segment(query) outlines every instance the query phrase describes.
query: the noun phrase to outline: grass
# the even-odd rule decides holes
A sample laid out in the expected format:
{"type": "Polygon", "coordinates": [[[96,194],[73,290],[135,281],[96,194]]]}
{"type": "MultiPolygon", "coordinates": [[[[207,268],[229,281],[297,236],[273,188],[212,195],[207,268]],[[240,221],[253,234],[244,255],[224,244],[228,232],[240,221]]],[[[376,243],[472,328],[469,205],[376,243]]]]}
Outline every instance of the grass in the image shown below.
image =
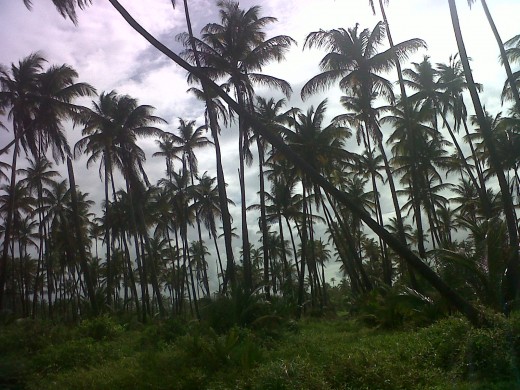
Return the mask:
{"type": "Polygon", "coordinates": [[[0,327],[0,389],[249,389],[253,390],[284,389],[439,389],[520,389],[520,384],[517,360],[520,349],[520,319],[500,320],[490,329],[473,329],[460,317],[443,320],[427,328],[404,331],[386,331],[369,328],[353,320],[309,320],[298,323],[286,322],[275,328],[253,330],[235,327],[220,335],[204,324],[169,321],[143,326],[120,324],[106,316],[69,327],[29,321],[0,327]]]}

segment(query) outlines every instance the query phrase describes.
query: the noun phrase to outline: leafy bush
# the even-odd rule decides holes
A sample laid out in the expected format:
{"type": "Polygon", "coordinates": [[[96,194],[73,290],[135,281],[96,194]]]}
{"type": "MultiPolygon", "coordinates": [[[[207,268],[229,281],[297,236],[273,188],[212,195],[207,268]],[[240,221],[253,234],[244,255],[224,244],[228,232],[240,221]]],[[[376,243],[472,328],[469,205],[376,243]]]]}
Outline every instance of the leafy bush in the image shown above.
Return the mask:
{"type": "Polygon", "coordinates": [[[218,333],[224,333],[235,326],[247,327],[252,325],[259,318],[272,314],[272,308],[270,303],[264,300],[258,290],[248,293],[239,286],[232,293],[231,297],[221,296],[210,302],[201,308],[201,319],[218,333]]]}
{"type": "Polygon", "coordinates": [[[452,317],[440,321],[429,327],[418,331],[418,337],[425,341],[421,353],[420,351],[421,360],[428,362],[432,365],[440,368],[444,370],[457,369],[459,364],[467,335],[471,327],[465,319],[458,317],[452,317]]]}
{"type": "Polygon", "coordinates": [[[325,379],[322,372],[316,368],[314,363],[300,356],[296,356],[291,359],[284,359],[272,361],[259,367],[249,374],[247,378],[242,378],[238,383],[236,388],[246,388],[254,390],[298,390],[302,389],[317,390],[326,390],[331,388],[325,379]]]}
{"type": "Polygon", "coordinates": [[[104,340],[112,340],[123,332],[124,328],[120,325],[108,315],[104,315],[94,318],[85,320],[80,324],[79,328],[80,334],[86,337],[90,337],[94,339],[99,341],[104,340]]]}
{"type": "Polygon", "coordinates": [[[387,329],[395,329],[410,326],[422,326],[430,324],[440,316],[441,311],[431,299],[410,288],[401,286],[390,287],[382,285],[367,293],[358,297],[352,304],[351,311],[354,314],[368,326],[379,327],[387,329]]]}

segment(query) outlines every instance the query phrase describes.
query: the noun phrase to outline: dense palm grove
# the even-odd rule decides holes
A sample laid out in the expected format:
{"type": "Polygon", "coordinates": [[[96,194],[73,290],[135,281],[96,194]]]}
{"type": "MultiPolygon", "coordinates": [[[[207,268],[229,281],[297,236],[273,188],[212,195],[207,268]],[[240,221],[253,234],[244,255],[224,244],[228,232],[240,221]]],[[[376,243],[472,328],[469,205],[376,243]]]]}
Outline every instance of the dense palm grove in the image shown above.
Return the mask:
{"type": "MultiPolygon", "coordinates": [[[[255,86],[268,86],[289,97],[293,88],[284,80],[261,72],[267,63],[281,62],[295,42],[289,35],[266,37],[265,29],[277,19],[263,15],[260,6],[242,10],[234,1],[218,1],[220,19],[205,26],[198,36],[192,32],[188,16],[188,32],[177,37],[185,46],[182,59],[150,42],[189,71],[190,90],[204,106],[204,124],[185,117],[175,131],[163,130],[165,122],[155,108],[115,91],[98,92],[67,65],[49,65],[39,52],[31,54],[16,63],[2,67],[0,101],[5,129],[12,139],[2,150],[12,156],[11,164],[1,163],[1,205],[3,246],[0,261],[0,308],[25,317],[74,319],[108,311],[136,313],[143,322],[152,315],[200,318],[200,306],[219,296],[238,294],[283,300],[298,317],[305,311],[321,312],[331,307],[326,262],[339,261],[343,275],[340,291],[349,302],[361,302],[368,296],[408,295],[442,311],[459,310],[475,324],[481,320],[480,306],[507,313],[514,307],[520,291],[517,208],[520,200],[519,152],[520,122],[519,73],[511,70],[520,58],[520,35],[503,44],[497,34],[504,69],[503,113],[487,113],[479,101],[480,85],[473,80],[458,23],[455,1],[448,1],[460,52],[444,64],[425,56],[421,62],[407,62],[409,56],[426,46],[420,38],[393,43],[382,0],[375,12],[380,12],[383,21],[374,25],[309,32],[303,49],[321,48],[327,53],[319,61],[321,72],[310,79],[299,92],[303,98],[340,86],[343,112],[328,121],[327,100],[307,108],[288,108],[285,100],[255,95],[255,86]],[[237,130],[241,221],[231,221],[219,139],[221,131],[237,130]],[[93,199],[75,184],[72,158],[87,155],[87,167],[100,176],[104,186],[104,199],[93,199]],[[152,156],[164,159],[166,171],[158,183],[150,183],[145,170],[145,154],[138,141],[146,137],[156,140],[157,152],[152,156]],[[246,204],[246,169],[258,169],[257,204],[246,204]],[[199,172],[197,154],[215,152],[215,172],[199,172]],[[80,128],[83,137],[74,145],[68,145],[65,128],[80,128]],[[387,221],[381,194],[391,194],[392,217],[387,221]],[[246,225],[258,216],[258,237],[250,236],[246,225]],[[61,177],[54,165],[67,162],[68,177],[61,177]],[[91,212],[94,201],[103,206],[100,216],[91,212]],[[91,98],[90,106],[77,105],[78,98],[91,98]],[[19,169],[19,158],[27,158],[26,168],[19,169]],[[212,268],[216,268],[216,281],[210,278],[212,268]],[[232,248],[240,246],[239,258],[232,248]]],[[[61,13],[76,22],[75,6],[85,7],[89,1],[53,1],[61,13]]],[[[485,0],[480,1],[493,24],[485,0]]],[[[131,25],[132,18],[118,9],[131,25]]]]}

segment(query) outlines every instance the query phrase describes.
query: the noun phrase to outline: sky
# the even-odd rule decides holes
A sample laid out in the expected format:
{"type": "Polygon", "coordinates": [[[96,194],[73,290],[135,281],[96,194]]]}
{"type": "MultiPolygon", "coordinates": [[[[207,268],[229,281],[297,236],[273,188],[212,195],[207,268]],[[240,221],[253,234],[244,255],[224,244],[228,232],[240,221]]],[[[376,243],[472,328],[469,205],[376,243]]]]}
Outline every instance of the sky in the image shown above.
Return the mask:
{"type": "MultiPolygon", "coordinates": [[[[202,124],[203,105],[187,93],[186,72],[152,47],[128,25],[106,0],[94,0],[93,5],[78,13],[78,26],[62,18],[49,0],[35,0],[31,12],[25,8],[22,0],[4,0],[0,14],[0,64],[7,67],[33,52],[38,51],[52,64],[69,64],[77,70],[81,81],[88,82],[100,92],[112,90],[138,98],[140,103],[156,107],[156,114],[167,120],[169,124],[159,127],[172,133],[177,129],[179,117],[202,124]]],[[[304,83],[319,72],[318,64],[324,53],[318,50],[302,49],[307,34],[320,29],[349,28],[359,22],[360,28],[373,28],[380,19],[379,14],[374,16],[367,0],[248,0],[239,2],[243,9],[261,3],[262,15],[275,17],[279,20],[266,28],[267,37],[283,34],[288,35],[297,41],[283,62],[266,66],[262,72],[287,80],[292,86],[294,92],[286,107],[298,107],[305,110],[311,105],[315,106],[325,98],[329,99],[328,114],[331,118],[342,112],[338,100],[341,92],[334,87],[302,102],[299,92],[304,83]]],[[[387,13],[394,41],[399,42],[413,38],[422,38],[428,45],[428,49],[420,51],[411,57],[410,61],[420,62],[425,54],[430,55],[432,63],[447,62],[456,49],[447,0],[390,0],[387,13]]],[[[501,111],[500,94],[505,77],[498,61],[498,50],[479,1],[470,10],[466,0],[458,0],[459,15],[468,53],[471,58],[476,81],[483,84],[482,101],[493,114],[501,111]]],[[[178,1],[174,11],[170,0],[121,0],[122,5],[152,34],[176,53],[183,49],[175,37],[186,30],[182,2],[178,1]]],[[[233,127],[222,131],[223,160],[229,196],[239,206],[237,130],[233,127]]],[[[517,21],[520,10],[519,0],[489,0],[489,7],[504,41],[520,33],[517,21]]],[[[75,159],[76,181],[82,191],[87,192],[99,205],[103,196],[103,186],[96,168],[86,171],[86,156],[75,159]]],[[[194,33],[198,33],[208,22],[219,21],[216,0],[189,0],[194,33]]],[[[158,149],[153,139],[138,142],[147,154],[146,170],[152,184],[165,175],[164,159],[151,157],[158,149]]],[[[200,172],[207,171],[216,176],[214,155],[210,150],[198,153],[200,172]]],[[[251,169],[246,178],[248,185],[247,195],[249,204],[257,202],[257,171],[251,169]]],[[[67,136],[72,147],[81,137],[81,129],[68,125],[67,136]]],[[[256,93],[264,97],[282,98],[281,94],[258,87],[256,93]]],[[[12,140],[12,134],[4,131],[0,133],[0,148],[12,140]]],[[[257,232],[258,228],[255,215],[250,215],[248,222],[251,235],[257,232]]],[[[390,194],[383,194],[384,211],[391,215],[390,194]]],[[[240,222],[239,207],[231,209],[236,225],[240,222]]],[[[356,150],[355,139],[346,146],[356,150]]],[[[388,74],[388,79],[397,80],[396,74],[388,74]]],[[[88,106],[91,99],[86,99],[82,103],[88,106]]],[[[64,173],[65,167],[57,167],[64,173]]],[[[5,155],[0,159],[9,161],[5,155]]],[[[9,125],[5,117],[2,122],[9,125]]]]}

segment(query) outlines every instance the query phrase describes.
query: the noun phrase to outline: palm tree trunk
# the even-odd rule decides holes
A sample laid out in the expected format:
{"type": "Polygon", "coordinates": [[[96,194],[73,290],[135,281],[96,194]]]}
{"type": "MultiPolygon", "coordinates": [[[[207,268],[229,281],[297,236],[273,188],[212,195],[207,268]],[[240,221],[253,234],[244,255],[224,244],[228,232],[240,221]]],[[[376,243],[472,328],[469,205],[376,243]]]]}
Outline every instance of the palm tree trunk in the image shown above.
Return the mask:
{"type": "MultiPolygon", "coordinates": [[[[109,307],[112,305],[113,285],[113,276],[111,256],[110,224],[106,224],[105,231],[106,258],[107,272],[107,280],[106,284],[107,292],[106,294],[107,304],[109,307]]],[[[110,210],[109,201],[109,163],[107,162],[108,152],[105,155],[105,165],[104,169],[105,177],[104,189],[105,193],[105,215],[108,220],[109,218],[109,208],[110,210]]]]}
{"type": "MultiPolygon", "coordinates": [[[[228,207],[228,201],[220,148],[218,136],[218,124],[215,112],[208,92],[210,87],[205,78],[200,79],[206,102],[210,124],[210,127],[215,147],[217,175],[217,180],[219,195],[219,200],[223,225],[227,261],[226,274],[222,276],[224,278],[222,292],[226,293],[228,281],[233,288],[235,284],[235,265],[232,244],[232,237],[231,218],[228,207]]],[[[191,46],[194,54],[197,72],[200,71],[201,66],[198,52],[195,45],[188,5],[187,0],[184,0],[185,17],[186,19],[191,46]]],[[[116,1],[111,3],[126,19],[125,15],[130,16],[122,6],[116,1]]],[[[218,87],[214,84],[211,88],[218,87]]]]}
{"type": "MultiPolygon", "coordinates": [[[[353,269],[356,274],[359,274],[361,278],[360,285],[363,292],[371,291],[373,287],[363,265],[360,255],[356,250],[355,240],[353,236],[348,227],[343,220],[340,215],[328,193],[326,193],[326,197],[334,212],[337,221],[341,229],[342,234],[345,238],[347,247],[354,261],[353,264],[353,269]]],[[[357,277],[359,281],[359,276],[357,276],[357,277]]]]}
{"type": "Polygon", "coordinates": [[[520,113],[520,97],[519,92],[515,84],[515,79],[513,75],[507,55],[502,40],[492,17],[487,4],[486,0],[480,0],[485,13],[486,17],[491,28],[494,36],[497,42],[499,48],[501,61],[506,71],[507,77],[507,82],[509,83],[515,104],[516,108],[516,112],[520,113]]]}
{"type": "MultiPolygon", "coordinates": [[[[397,57],[395,62],[401,94],[401,101],[403,101],[405,117],[409,119],[410,117],[409,112],[410,109],[405,88],[401,65],[397,57]]],[[[406,236],[400,208],[396,208],[394,203],[394,208],[396,212],[396,218],[399,238],[400,238],[404,245],[406,245],[406,236]]],[[[383,0],[379,0],[380,10],[386,27],[387,37],[391,48],[394,48],[394,44],[390,27],[384,7],[383,0]]],[[[415,275],[412,268],[407,264],[407,268],[412,288],[418,291],[418,286],[415,275]]]]}
{"type": "Polygon", "coordinates": [[[288,219],[287,216],[284,216],[289,232],[291,240],[294,256],[296,269],[298,277],[299,277],[300,273],[300,268],[298,262],[298,258],[296,246],[294,238],[294,235],[288,219]]]}
{"type": "MultiPolygon", "coordinates": [[[[482,176],[482,174],[480,171],[479,179],[481,176],[480,185],[478,184],[476,179],[467,161],[451,127],[448,122],[444,114],[440,111],[441,115],[444,125],[447,129],[452,139],[461,160],[463,165],[478,193],[485,211],[486,217],[491,217],[491,205],[485,189],[485,182],[482,176]]],[[[477,170],[477,174],[479,174],[478,160],[475,160],[477,170]]],[[[472,144],[470,146],[472,149],[472,144]]]]}
{"type": "MultiPolygon", "coordinates": [[[[284,235],[283,229],[282,218],[281,214],[278,214],[277,221],[278,219],[278,225],[280,237],[282,244],[283,248],[282,253],[282,258],[284,269],[284,280],[287,279],[289,284],[287,285],[292,286],[292,277],[289,265],[287,258],[284,235]]],[[[265,279],[265,274],[264,277],[265,279]]]]}
{"type": "Polygon", "coordinates": [[[9,253],[10,241],[12,233],[13,218],[15,203],[15,199],[17,159],[19,152],[20,131],[15,124],[15,133],[14,148],[11,167],[9,202],[5,226],[3,250],[0,265],[0,312],[4,307],[4,296],[6,280],[7,264],[9,253]]]}
{"type": "MultiPolygon", "coordinates": [[[[328,226],[334,243],[338,251],[341,260],[345,268],[345,272],[349,277],[352,290],[353,294],[356,295],[363,290],[361,281],[360,281],[358,273],[355,268],[354,262],[347,255],[348,250],[345,247],[343,240],[339,239],[340,235],[337,228],[337,224],[333,222],[332,217],[330,212],[326,206],[324,200],[322,200],[326,221],[328,226]]],[[[356,251],[352,249],[351,253],[355,253],[357,255],[356,251]]]]}
{"type": "Polygon", "coordinates": [[[448,0],[453,27],[461,60],[475,111],[482,133],[484,141],[489,153],[489,159],[492,169],[496,173],[500,188],[504,212],[505,214],[509,237],[509,241],[512,254],[507,264],[505,287],[505,300],[509,301],[517,298],[520,286],[520,260],[518,250],[519,247],[518,234],[513,204],[508,183],[505,177],[501,161],[497,153],[491,128],[486,119],[478,94],[469,63],[460,27],[455,0],[448,0]]]}
{"type": "MultiPolygon", "coordinates": [[[[139,299],[137,289],[137,285],[136,283],[132,265],[130,253],[127,241],[124,232],[121,235],[121,240],[122,240],[125,253],[124,257],[126,258],[127,262],[128,275],[130,280],[130,286],[136,309],[137,318],[141,318],[141,310],[145,311],[144,304],[144,297],[143,300],[143,307],[140,307],[139,303],[139,299]]],[[[144,317],[145,319],[145,314],[144,317]]]]}
{"type": "MultiPolygon", "coordinates": [[[[201,254],[202,258],[202,263],[204,268],[203,271],[203,284],[205,291],[204,295],[208,297],[210,293],[209,288],[209,282],[207,273],[205,257],[203,249],[201,254]]],[[[195,218],[196,222],[199,241],[202,249],[203,245],[201,227],[199,213],[197,209],[195,209],[195,218]]],[[[190,167],[190,173],[191,183],[194,187],[194,171],[193,167],[190,167]]]]}
{"type": "MultiPolygon", "coordinates": [[[[195,285],[192,266],[190,256],[188,245],[187,234],[187,227],[186,225],[184,232],[184,242],[183,246],[185,247],[187,257],[187,261],[189,272],[190,277],[192,294],[193,298],[193,303],[194,305],[196,318],[200,321],[200,315],[198,306],[197,295],[195,289],[195,285]]],[[[182,231],[181,233],[181,237],[183,235],[182,231]]]]}
{"type": "MultiPolygon", "coordinates": [[[[261,143],[261,141],[257,136],[256,141],[257,145],[259,162],[260,198],[260,217],[261,223],[262,237],[264,264],[264,283],[265,287],[266,299],[269,300],[270,298],[269,273],[269,261],[268,238],[268,231],[266,214],[265,195],[265,184],[263,168],[264,160],[264,149],[261,143]]],[[[284,267],[287,261],[284,258],[284,267]]]]}
{"type": "MultiPolygon", "coordinates": [[[[239,120],[239,178],[241,206],[241,223],[242,245],[243,266],[244,274],[244,290],[248,293],[252,292],[253,286],[249,239],[247,221],[247,211],[245,187],[245,162],[244,149],[247,141],[246,138],[247,137],[244,120],[240,115],[239,120]]],[[[240,90],[237,92],[239,104],[239,106],[242,99],[240,90]]]]}
{"type": "Polygon", "coordinates": [[[76,240],[80,258],[80,264],[87,290],[92,310],[96,316],[99,312],[99,308],[98,308],[93,284],[87,260],[87,257],[85,249],[85,245],[82,238],[81,226],[81,222],[79,217],[78,208],[76,187],[71,157],[67,157],[67,164],[71,194],[72,207],[76,240]]]}
{"type": "Polygon", "coordinates": [[[298,299],[297,318],[299,319],[303,313],[304,307],[304,295],[305,271],[307,260],[307,218],[306,195],[306,188],[305,181],[306,180],[302,179],[303,195],[302,208],[303,214],[302,212],[303,219],[301,231],[301,249],[300,270],[298,292],[298,299]]]}

